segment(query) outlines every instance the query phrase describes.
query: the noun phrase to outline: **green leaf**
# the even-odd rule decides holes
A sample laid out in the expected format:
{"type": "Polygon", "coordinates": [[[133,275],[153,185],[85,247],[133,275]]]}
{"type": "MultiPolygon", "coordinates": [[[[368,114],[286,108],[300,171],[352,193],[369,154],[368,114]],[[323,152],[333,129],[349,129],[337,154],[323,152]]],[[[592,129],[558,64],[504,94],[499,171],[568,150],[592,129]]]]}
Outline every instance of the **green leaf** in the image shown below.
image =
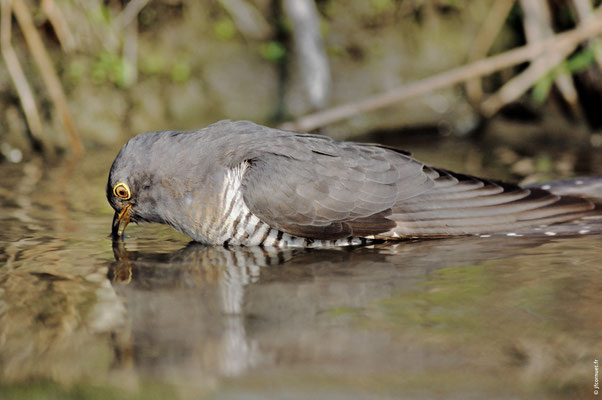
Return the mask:
{"type": "Polygon", "coordinates": [[[213,26],[213,30],[216,37],[221,40],[228,40],[233,38],[236,33],[236,29],[234,24],[232,20],[228,18],[224,17],[216,21],[213,26]]]}
{"type": "Polygon", "coordinates": [[[547,154],[539,154],[535,159],[535,168],[537,172],[542,173],[548,173],[552,171],[553,169],[553,164],[551,159],[549,155],[547,154]]]}
{"type": "Polygon", "coordinates": [[[270,41],[263,44],[260,48],[260,53],[263,58],[269,61],[276,62],[282,60],[286,55],[286,48],[280,43],[276,41],[270,41]]]}
{"type": "Polygon", "coordinates": [[[554,80],[554,73],[549,73],[545,75],[535,84],[531,93],[531,97],[536,104],[543,104],[546,100],[552,87],[554,80]]]}
{"type": "Polygon", "coordinates": [[[565,67],[570,73],[574,73],[582,71],[588,68],[595,62],[595,52],[591,47],[587,47],[576,54],[563,63],[565,67]]]}
{"type": "Polygon", "coordinates": [[[189,63],[184,61],[176,61],[172,66],[170,75],[171,79],[174,83],[181,83],[187,81],[190,77],[191,73],[191,69],[189,63]]]}

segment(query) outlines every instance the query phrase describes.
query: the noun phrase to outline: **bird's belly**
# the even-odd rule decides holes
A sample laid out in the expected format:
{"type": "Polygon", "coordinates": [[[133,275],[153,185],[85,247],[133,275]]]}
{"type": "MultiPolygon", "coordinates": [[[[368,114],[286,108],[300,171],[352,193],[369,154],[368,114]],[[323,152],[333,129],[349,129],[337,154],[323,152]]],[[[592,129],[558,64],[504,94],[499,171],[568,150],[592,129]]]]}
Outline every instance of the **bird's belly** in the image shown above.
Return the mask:
{"type": "Polygon", "coordinates": [[[271,247],[320,247],[360,245],[367,242],[366,238],[352,237],[334,240],[315,240],[311,238],[297,237],[270,226],[253,214],[246,204],[242,195],[241,186],[242,175],[246,166],[242,165],[229,171],[225,178],[222,188],[204,198],[191,199],[187,204],[187,212],[182,213],[186,218],[178,229],[191,236],[194,240],[208,244],[221,245],[262,246],[271,247]],[[187,224],[190,220],[194,221],[193,225],[187,224]]]}
{"type": "Polygon", "coordinates": [[[277,247],[281,248],[292,247],[317,247],[352,246],[365,244],[371,241],[364,238],[352,237],[334,240],[320,240],[292,235],[270,226],[261,220],[249,210],[241,196],[236,195],[230,198],[230,202],[226,202],[226,207],[211,207],[211,211],[223,210],[212,218],[199,214],[193,229],[179,229],[197,241],[215,245],[231,245],[277,247]]]}
{"type": "Polygon", "coordinates": [[[317,240],[309,238],[294,236],[270,226],[266,223],[262,221],[249,210],[241,199],[241,204],[231,208],[231,212],[222,216],[208,231],[201,235],[200,240],[214,244],[223,245],[259,246],[284,248],[289,247],[320,247],[343,246],[350,246],[366,244],[366,239],[355,237],[333,240],[317,240]]]}

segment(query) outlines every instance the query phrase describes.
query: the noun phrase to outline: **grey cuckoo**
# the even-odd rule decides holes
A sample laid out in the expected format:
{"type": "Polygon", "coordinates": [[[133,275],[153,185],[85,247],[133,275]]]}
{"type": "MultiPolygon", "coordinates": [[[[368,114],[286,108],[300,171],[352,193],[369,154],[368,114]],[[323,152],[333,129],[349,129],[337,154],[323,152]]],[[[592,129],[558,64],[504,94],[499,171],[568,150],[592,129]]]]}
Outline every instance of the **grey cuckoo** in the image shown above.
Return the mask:
{"type": "Polygon", "coordinates": [[[197,131],[186,132],[176,131],[154,132],[137,135],[124,145],[111,167],[106,195],[115,212],[112,231],[113,237],[120,237],[129,221],[165,223],[200,242],[219,245],[307,246],[352,245],[376,241],[507,232],[523,227],[565,222],[602,212],[594,201],[576,196],[559,196],[542,189],[528,188],[475,177],[425,165],[405,152],[375,144],[340,142],[323,136],[276,130],[245,121],[222,121],[197,131]]]}

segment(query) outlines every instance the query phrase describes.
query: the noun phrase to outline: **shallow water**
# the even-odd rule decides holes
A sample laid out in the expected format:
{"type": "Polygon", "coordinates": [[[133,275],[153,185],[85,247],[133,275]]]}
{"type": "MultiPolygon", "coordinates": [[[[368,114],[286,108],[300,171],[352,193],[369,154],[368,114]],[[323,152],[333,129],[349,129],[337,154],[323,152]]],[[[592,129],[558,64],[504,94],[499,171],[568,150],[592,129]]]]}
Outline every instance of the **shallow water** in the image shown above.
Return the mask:
{"type": "Polygon", "coordinates": [[[594,362],[602,357],[602,245],[602,235],[469,238],[408,242],[371,248],[273,251],[256,248],[228,249],[191,244],[187,238],[167,228],[153,225],[128,227],[129,238],[114,245],[108,237],[112,214],[104,196],[107,172],[114,154],[110,153],[89,154],[84,162],[47,169],[37,160],[24,165],[0,164],[3,181],[0,196],[0,398],[113,398],[303,399],[310,398],[355,399],[433,399],[593,398],[594,362]]]}

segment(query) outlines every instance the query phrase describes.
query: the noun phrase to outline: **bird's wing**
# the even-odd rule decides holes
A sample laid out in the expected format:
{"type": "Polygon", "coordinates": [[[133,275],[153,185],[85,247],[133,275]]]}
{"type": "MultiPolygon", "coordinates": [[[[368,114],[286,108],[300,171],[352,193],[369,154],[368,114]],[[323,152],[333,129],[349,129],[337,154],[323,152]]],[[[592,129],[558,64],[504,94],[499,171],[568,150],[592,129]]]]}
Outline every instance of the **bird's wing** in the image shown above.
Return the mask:
{"type": "MultiPolygon", "coordinates": [[[[250,166],[243,179],[243,198],[250,211],[272,227],[293,235],[318,239],[334,239],[352,236],[374,236],[380,238],[407,237],[435,237],[510,231],[521,227],[555,223],[572,220],[594,213],[600,214],[602,206],[584,198],[553,194],[541,188],[523,188],[519,186],[465,175],[427,166],[414,159],[404,152],[378,145],[338,142],[320,136],[274,131],[252,125],[249,142],[235,147],[239,153],[233,153],[231,159],[239,162],[246,160],[250,166]]],[[[250,130],[246,124],[240,127],[250,130]]]]}
{"type": "Polygon", "coordinates": [[[313,151],[303,159],[277,154],[266,154],[252,160],[243,182],[244,199],[251,212],[273,227],[293,235],[322,239],[333,239],[354,236],[372,236],[384,238],[405,237],[435,237],[502,232],[510,233],[524,227],[570,221],[594,213],[601,214],[600,206],[585,198],[557,195],[539,188],[523,188],[517,185],[468,176],[426,166],[404,155],[372,147],[366,147],[353,157],[345,157],[329,152],[313,151]]]}
{"type": "Polygon", "coordinates": [[[370,236],[389,231],[396,223],[388,218],[394,205],[401,200],[416,196],[429,190],[434,184],[428,175],[424,173],[422,164],[402,152],[397,152],[376,146],[333,142],[305,135],[300,135],[287,143],[272,145],[269,150],[255,152],[247,161],[249,165],[243,180],[243,198],[250,211],[269,225],[292,235],[320,239],[334,239],[352,236],[370,236]]]}
{"type": "Polygon", "coordinates": [[[600,214],[602,210],[590,199],[574,196],[558,195],[537,187],[524,188],[517,185],[473,177],[441,169],[425,167],[424,172],[430,175],[435,184],[429,191],[414,197],[400,201],[393,207],[390,217],[398,223],[389,234],[401,237],[427,237],[504,232],[511,233],[520,228],[569,221],[593,214],[600,214]]]}

